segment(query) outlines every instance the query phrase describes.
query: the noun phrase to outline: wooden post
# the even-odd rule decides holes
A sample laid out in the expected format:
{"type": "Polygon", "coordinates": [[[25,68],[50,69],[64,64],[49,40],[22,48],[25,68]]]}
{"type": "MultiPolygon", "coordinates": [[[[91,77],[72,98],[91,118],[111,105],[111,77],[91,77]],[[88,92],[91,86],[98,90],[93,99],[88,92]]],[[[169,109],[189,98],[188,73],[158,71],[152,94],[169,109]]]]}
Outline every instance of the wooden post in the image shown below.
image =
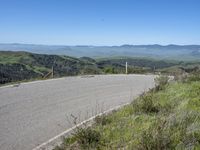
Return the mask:
{"type": "Polygon", "coordinates": [[[52,65],[52,78],[54,78],[54,67],[52,65]]]}

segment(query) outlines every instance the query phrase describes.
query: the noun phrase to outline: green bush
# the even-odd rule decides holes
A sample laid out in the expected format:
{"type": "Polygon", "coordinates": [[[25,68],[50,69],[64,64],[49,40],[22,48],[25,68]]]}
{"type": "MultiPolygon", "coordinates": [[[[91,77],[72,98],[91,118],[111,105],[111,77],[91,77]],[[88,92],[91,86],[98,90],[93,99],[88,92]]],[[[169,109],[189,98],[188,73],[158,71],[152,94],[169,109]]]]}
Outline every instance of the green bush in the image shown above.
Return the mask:
{"type": "Polygon", "coordinates": [[[169,136],[165,131],[165,127],[166,121],[164,121],[160,119],[158,119],[156,123],[155,123],[148,129],[142,132],[141,139],[140,138],[138,149],[141,150],[163,150],[170,149],[170,141],[171,143],[169,136]]]}
{"type": "Polygon", "coordinates": [[[188,82],[199,81],[200,81],[200,74],[191,74],[187,79],[188,82]]]}
{"type": "Polygon", "coordinates": [[[99,125],[103,125],[102,126],[109,124],[112,120],[108,117],[110,116],[103,115],[101,116],[97,116],[95,119],[95,123],[99,125]]]}
{"type": "Polygon", "coordinates": [[[106,69],[105,67],[103,71],[107,74],[114,74],[115,73],[115,69],[112,67],[106,67],[106,69]]]}
{"type": "Polygon", "coordinates": [[[100,143],[101,137],[101,136],[100,132],[99,132],[95,130],[90,127],[83,128],[79,127],[81,128],[77,128],[75,131],[75,133],[73,133],[73,135],[75,138],[79,146],[83,149],[88,149],[97,148],[100,143]]]}
{"type": "Polygon", "coordinates": [[[143,132],[139,141],[139,145],[137,149],[146,150],[157,150],[178,149],[198,149],[200,145],[200,117],[199,113],[197,113],[190,111],[192,112],[182,112],[171,115],[165,118],[161,116],[156,118],[156,120],[147,130],[143,131],[143,132]]]}
{"type": "Polygon", "coordinates": [[[155,88],[157,91],[162,90],[165,88],[169,81],[169,77],[167,76],[162,75],[156,78],[155,79],[156,88],[155,88]]]}
{"type": "Polygon", "coordinates": [[[159,103],[155,103],[154,100],[154,92],[150,92],[146,94],[142,94],[139,99],[138,99],[133,102],[133,106],[136,113],[138,112],[149,113],[158,113],[159,111],[159,107],[160,107],[159,103]]]}

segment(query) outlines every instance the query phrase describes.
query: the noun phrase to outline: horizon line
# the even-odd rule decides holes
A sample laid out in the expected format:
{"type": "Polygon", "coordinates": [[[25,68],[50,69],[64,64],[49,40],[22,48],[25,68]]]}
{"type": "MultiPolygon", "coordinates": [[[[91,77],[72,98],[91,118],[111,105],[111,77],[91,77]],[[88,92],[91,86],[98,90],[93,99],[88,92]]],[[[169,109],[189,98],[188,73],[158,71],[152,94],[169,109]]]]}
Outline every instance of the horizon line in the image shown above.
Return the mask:
{"type": "Polygon", "coordinates": [[[200,46],[200,44],[173,44],[175,43],[171,44],[173,43],[167,44],[156,44],[158,43],[150,44],[124,44],[116,45],[118,44],[114,45],[100,45],[80,44],[81,45],[75,44],[74,45],[72,44],[73,45],[69,44],[70,45],[64,44],[41,44],[37,43],[39,44],[35,43],[37,44],[33,43],[17,43],[19,42],[15,43],[16,42],[8,43],[1,43],[0,41],[0,44],[11,45],[33,45],[48,46],[74,46],[74,47],[78,46],[76,47],[80,46],[95,47],[115,47],[130,46],[157,46],[155,45],[160,46],[164,46],[162,47],[167,46],[200,46]]]}

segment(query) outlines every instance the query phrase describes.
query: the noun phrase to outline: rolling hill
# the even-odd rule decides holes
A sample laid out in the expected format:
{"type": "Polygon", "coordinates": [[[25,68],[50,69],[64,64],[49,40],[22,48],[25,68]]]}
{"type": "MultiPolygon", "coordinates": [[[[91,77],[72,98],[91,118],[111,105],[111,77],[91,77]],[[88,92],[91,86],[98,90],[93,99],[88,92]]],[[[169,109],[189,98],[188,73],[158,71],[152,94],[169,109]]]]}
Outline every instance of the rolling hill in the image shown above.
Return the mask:
{"type": "Polygon", "coordinates": [[[1,79],[0,83],[4,83],[17,81],[30,79],[35,78],[42,78],[51,71],[53,65],[54,69],[54,76],[56,77],[67,76],[65,75],[71,76],[81,74],[96,74],[102,72],[97,67],[97,65],[92,62],[89,62],[92,60],[79,59],[67,56],[50,55],[42,54],[36,54],[25,52],[17,52],[5,51],[1,51],[0,54],[0,73],[1,79]]]}
{"type": "Polygon", "coordinates": [[[180,60],[200,60],[200,45],[168,45],[164,46],[155,44],[156,45],[133,45],[111,46],[75,46],[53,45],[45,45],[23,44],[0,44],[0,50],[13,51],[25,51],[34,53],[47,54],[66,55],[76,57],[82,57],[84,56],[96,58],[99,57],[114,57],[119,56],[140,57],[145,57],[161,59],[180,60]]]}
{"type": "MultiPolygon", "coordinates": [[[[20,81],[36,79],[42,79],[51,77],[51,72],[53,68],[54,77],[71,76],[79,75],[98,74],[114,74],[125,73],[125,63],[128,62],[128,73],[147,73],[156,71],[171,72],[181,66],[183,67],[190,65],[191,70],[194,65],[200,64],[196,62],[170,61],[168,60],[160,60],[147,58],[131,57],[114,57],[98,58],[82,57],[78,58],[64,55],[58,55],[38,54],[21,51],[0,51],[0,84],[4,84],[6,83],[20,81]]],[[[183,70],[185,68],[180,68],[183,70]]]]}

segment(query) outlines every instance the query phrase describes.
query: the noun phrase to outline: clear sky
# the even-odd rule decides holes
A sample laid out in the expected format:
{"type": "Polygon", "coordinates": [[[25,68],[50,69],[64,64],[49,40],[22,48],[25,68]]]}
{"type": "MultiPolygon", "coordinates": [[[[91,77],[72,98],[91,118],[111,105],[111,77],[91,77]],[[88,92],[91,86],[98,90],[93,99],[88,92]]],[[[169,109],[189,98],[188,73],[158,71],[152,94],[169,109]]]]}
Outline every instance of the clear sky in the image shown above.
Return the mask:
{"type": "Polygon", "coordinates": [[[200,0],[0,0],[0,43],[25,43],[57,45],[110,45],[133,44],[183,44],[200,44],[200,0]]]}

